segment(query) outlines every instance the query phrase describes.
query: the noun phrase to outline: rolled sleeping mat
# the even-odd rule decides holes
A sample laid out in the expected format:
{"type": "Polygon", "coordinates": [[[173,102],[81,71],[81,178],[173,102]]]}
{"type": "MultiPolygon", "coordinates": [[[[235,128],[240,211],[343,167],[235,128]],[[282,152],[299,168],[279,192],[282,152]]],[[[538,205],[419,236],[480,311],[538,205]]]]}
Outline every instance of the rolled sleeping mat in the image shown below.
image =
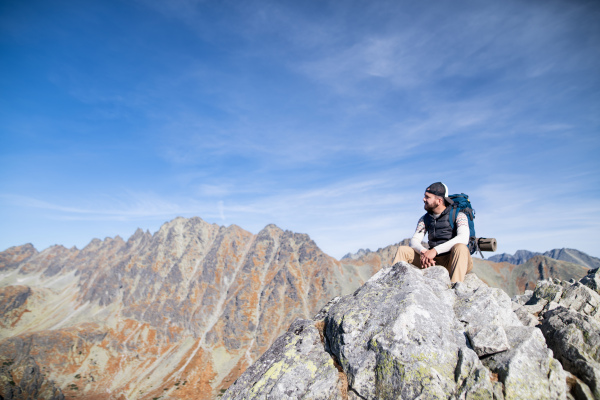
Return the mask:
{"type": "Polygon", "coordinates": [[[497,248],[497,242],[495,238],[479,238],[478,241],[478,246],[480,251],[482,251],[495,252],[497,248]]]}

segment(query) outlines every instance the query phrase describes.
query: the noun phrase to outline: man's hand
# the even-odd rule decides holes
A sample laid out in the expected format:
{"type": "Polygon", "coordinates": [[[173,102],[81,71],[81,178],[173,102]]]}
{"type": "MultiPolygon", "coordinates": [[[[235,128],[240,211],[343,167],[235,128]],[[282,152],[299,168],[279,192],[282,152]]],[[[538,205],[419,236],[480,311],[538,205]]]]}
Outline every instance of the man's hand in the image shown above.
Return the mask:
{"type": "Polygon", "coordinates": [[[425,249],[420,252],[421,264],[421,268],[427,268],[432,266],[436,264],[434,259],[438,252],[434,249],[426,250],[425,249]]]}

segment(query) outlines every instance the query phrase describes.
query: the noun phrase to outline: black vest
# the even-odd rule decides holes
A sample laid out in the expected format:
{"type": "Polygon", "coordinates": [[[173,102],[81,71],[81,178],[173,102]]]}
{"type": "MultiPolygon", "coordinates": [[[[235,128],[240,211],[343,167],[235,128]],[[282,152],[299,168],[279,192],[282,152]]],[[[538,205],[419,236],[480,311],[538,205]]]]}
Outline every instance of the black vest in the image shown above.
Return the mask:
{"type": "Polygon", "coordinates": [[[428,239],[429,247],[432,248],[449,240],[457,235],[456,228],[454,229],[450,226],[449,215],[450,207],[447,207],[436,220],[431,214],[427,213],[423,217],[426,229],[428,233],[428,239]]]}

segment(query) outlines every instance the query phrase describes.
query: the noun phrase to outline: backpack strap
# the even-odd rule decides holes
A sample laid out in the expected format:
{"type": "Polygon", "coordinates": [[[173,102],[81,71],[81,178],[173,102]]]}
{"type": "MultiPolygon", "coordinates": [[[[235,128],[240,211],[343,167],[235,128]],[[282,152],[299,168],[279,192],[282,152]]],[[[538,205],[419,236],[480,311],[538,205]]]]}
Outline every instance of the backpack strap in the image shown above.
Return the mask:
{"type": "Polygon", "coordinates": [[[456,204],[454,204],[450,206],[451,208],[449,212],[449,222],[452,229],[454,230],[455,228],[456,219],[458,214],[458,208],[456,204]]]}

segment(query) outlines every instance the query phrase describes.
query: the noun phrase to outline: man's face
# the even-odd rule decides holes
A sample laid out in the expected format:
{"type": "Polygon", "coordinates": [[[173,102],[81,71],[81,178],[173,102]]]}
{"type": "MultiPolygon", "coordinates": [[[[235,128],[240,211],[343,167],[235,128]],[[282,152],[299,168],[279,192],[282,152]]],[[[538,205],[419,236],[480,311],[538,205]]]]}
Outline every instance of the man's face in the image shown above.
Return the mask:
{"type": "Polygon", "coordinates": [[[431,212],[437,208],[440,203],[440,199],[439,197],[427,192],[426,191],[423,199],[424,203],[424,208],[427,212],[431,212]]]}

